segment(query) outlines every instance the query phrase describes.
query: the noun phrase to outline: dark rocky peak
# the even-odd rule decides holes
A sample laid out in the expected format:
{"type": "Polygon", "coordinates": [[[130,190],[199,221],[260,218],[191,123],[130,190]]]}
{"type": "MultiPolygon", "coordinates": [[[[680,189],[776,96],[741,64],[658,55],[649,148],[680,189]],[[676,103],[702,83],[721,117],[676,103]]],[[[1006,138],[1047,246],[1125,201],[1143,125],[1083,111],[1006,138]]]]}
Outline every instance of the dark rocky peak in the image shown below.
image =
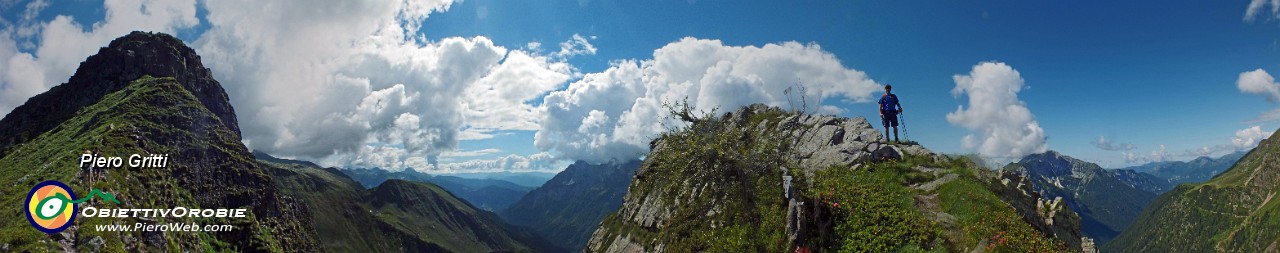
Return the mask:
{"type": "Polygon", "coordinates": [[[193,94],[209,110],[216,115],[224,126],[239,135],[240,131],[235,114],[225,91],[213,77],[210,70],[203,66],[195,51],[176,38],[167,34],[136,31],[116,39],[80,64],[76,72],[67,82],[51,88],[48,92],[32,97],[24,104],[16,108],[0,121],[0,157],[4,156],[4,150],[11,146],[23,143],[54,127],[60,122],[72,117],[82,108],[95,103],[107,94],[124,88],[129,82],[146,75],[157,77],[173,77],[187,90],[193,94]]]}
{"type": "Polygon", "coordinates": [[[1073,158],[1054,151],[1047,151],[1043,153],[1028,155],[1019,161],[1028,171],[1031,175],[1048,176],[1063,176],[1072,174],[1074,172],[1100,172],[1101,168],[1097,165],[1073,158]]]}
{"type": "Polygon", "coordinates": [[[1189,161],[1188,163],[1192,164],[1199,165],[1207,164],[1213,162],[1213,159],[1207,156],[1202,156],[1189,161]]]}
{"type": "Polygon", "coordinates": [[[1028,155],[1022,158],[1020,162],[1036,162],[1040,161],[1049,162],[1063,162],[1061,163],[1069,162],[1065,159],[1069,158],[1062,154],[1052,150],[1050,150],[1043,153],[1033,154],[1028,155]]]}
{"type": "Polygon", "coordinates": [[[1054,151],[1048,151],[1043,153],[1027,155],[1019,161],[1030,173],[1034,175],[1057,176],[1071,173],[1071,163],[1068,158],[1054,151]]]}

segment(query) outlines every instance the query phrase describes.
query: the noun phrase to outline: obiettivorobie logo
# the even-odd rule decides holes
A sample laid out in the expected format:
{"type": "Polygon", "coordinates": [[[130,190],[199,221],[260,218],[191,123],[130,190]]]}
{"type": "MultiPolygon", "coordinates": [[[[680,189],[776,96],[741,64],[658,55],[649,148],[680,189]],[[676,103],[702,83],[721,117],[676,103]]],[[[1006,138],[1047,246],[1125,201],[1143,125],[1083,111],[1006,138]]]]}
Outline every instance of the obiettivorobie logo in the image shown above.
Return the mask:
{"type": "MultiPolygon", "coordinates": [[[[124,168],[125,160],[121,157],[104,156],[97,152],[86,151],[79,159],[79,166],[85,174],[85,187],[91,189],[89,194],[82,198],[78,198],[75,192],[67,184],[54,180],[45,181],[35,185],[29,193],[24,207],[26,215],[32,227],[49,234],[59,233],[78,223],[77,218],[99,218],[116,219],[113,221],[88,223],[97,231],[138,232],[175,231],[173,232],[224,231],[235,229],[233,225],[221,224],[199,224],[187,218],[246,218],[249,210],[242,208],[191,208],[180,206],[161,208],[141,208],[130,206],[122,206],[120,201],[113,195],[92,187],[95,182],[110,182],[111,176],[104,170],[124,168]],[[96,197],[103,201],[82,205],[96,197]],[[132,226],[121,222],[131,222],[127,220],[133,220],[132,226]],[[114,203],[114,205],[100,206],[107,203],[114,203]]],[[[128,168],[164,169],[169,165],[168,154],[153,154],[145,155],[134,154],[128,157],[128,168]]],[[[85,225],[82,219],[79,225],[85,225]]]]}
{"type": "Polygon", "coordinates": [[[120,204],[113,195],[101,191],[97,189],[93,189],[88,196],[78,200],[70,187],[63,183],[55,180],[48,180],[34,186],[27,196],[26,216],[33,227],[43,232],[50,234],[59,233],[72,225],[77,217],[79,204],[87,201],[96,196],[113,203],[120,204]]]}

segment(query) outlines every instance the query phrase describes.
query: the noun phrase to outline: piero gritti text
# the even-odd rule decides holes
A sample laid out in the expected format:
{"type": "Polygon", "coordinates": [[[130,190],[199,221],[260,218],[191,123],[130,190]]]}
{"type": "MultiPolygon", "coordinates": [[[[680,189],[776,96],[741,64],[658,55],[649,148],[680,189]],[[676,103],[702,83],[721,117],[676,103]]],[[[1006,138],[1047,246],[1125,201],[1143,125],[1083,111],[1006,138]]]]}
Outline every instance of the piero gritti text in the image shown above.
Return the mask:
{"type": "MultiPolygon", "coordinates": [[[[163,168],[167,167],[169,159],[169,154],[151,154],[147,155],[133,154],[127,157],[128,166],[135,168],[163,168]]],[[[86,167],[90,166],[100,168],[120,168],[126,160],[122,157],[104,156],[93,154],[81,154],[79,161],[79,167],[86,167]]]]}

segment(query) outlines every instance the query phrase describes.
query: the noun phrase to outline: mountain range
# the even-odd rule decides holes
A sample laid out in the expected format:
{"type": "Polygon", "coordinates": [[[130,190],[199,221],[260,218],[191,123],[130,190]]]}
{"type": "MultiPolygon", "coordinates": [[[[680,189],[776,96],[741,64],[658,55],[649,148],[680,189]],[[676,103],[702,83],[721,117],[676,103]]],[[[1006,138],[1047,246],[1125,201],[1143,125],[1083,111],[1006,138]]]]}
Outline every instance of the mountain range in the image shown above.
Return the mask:
{"type": "Polygon", "coordinates": [[[1113,241],[1104,247],[1107,251],[1124,252],[1280,252],[1280,201],[1273,199],[1280,188],[1280,139],[1272,135],[1242,157],[1232,166],[1210,180],[1196,184],[1183,184],[1161,195],[1136,219],[1134,223],[1113,241]]]}
{"type": "Polygon", "coordinates": [[[1237,151],[1217,158],[1205,157],[1199,157],[1190,161],[1175,161],[1155,162],[1131,167],[1123,168],[1124,169],[1150,174],[1162,178],[1175,185],[1183,183],[1200,183],[1208,180],[1229,168],[1233,165],[1245,155],[1247,151],[1237,151]]]}
{"type": "Polygon", "coordinates": [[[435,175],[424,173],[411,169],[406,169],[394,172],[378,168],[369,169],[342,169],[341,171],[367,188],[373,188],[390,179],[396,179],[419,182],[429,182],[445,189],[459,197],[482,209],[495,212],[506,208],[517,201],[535,187],[521,185],[504,180],[467,178],[445,175],[435,175]]]}
{"type": "Polygon", "coordinates": [[[886,143],[866,119],[812,114],[755,104],[722,114],[693,115],[687,107],[670,111],[688,124],[655,138],[643,160],[595,164],[579,161],[557,174],[430,175],[413,170],[339,169],[249,151],[243,144],[236,116],[226,93],[192,49],[168,34],[136,32],[114,40],[84,61],[68,81],[33,97],[0,120],[0,179],[14,184],[0,188],[0,205],[21,206],[31,186],[49,179],[67,183],[75,192],[107,191],[120,202],[89,201],[80,208],[244,208],[248,217],[232,219],[185,218],[81,218],[60,233],[46,234],[32,228],[22,212],[0,213],[0,251],[35,252],[59,251],[450,252],[694,252],[803,252],[820,251],[887,252],[985,251],[1004,252],[1091,251],[1098,243],[1115,252],[1280,252],[1280,201],[1273,200],[1280,187],[1280,142],[1269,137],[1253,151],[1184,162],[1155,163],[1112,171],[1053,151],[1028,156],[992,172],[968,157],[938,155],[915,143],[886,143]],[[163,168],[113,168],[91,186],[76,163],[84,150],[100,150],[108,156],[167,154],[171,162],[163,168]],[[232,225],[227,231],[98,231],[96,225],[188,223],[199,225],[232,225]]]}
{"type": "Polygon", "coordinates": [[[573,251],[579,251],[585,246],[591,235],[606,215],[615,212],[620,206],[624,195],[635,171],[641,164],[639,160],[619,163],[593,164],[578,160],[540,187],[530,192],[514,204],[498,213],[509,223],[525,227],[555,243],[559,247],[573,251]]]}
{"type": "Polygon", "coordinates": [[[546,182],[559,173],[557,172],[546,172],[536,171],[520,172],[498,171],[496,172],[464,172],[447,174],[447,175],[461,178],[478,179],[486,179],[506,181],[519,185],[534,188],[541,186],[546,182]]]}
{"type": "Polygon", "coordinates": [[[275,158],[258,152],[259,163],[276,177],[278,186],[287,194],[296,197],[308,205],[313,217],[311,224],[323,249],[330,252],[436,252],[441,251],[456,252],[530,251],[547,252],[560,250],[535,235],[507,225],[495,214],[475,207],[437,186],[430,183],[390,179],[371,189],[367,190],[339,170],[331,168],[322,168],[312,163],[275,158]]]}
{"type": "Polygon", "coordinates": [[[1172,187],[1168,181],[1149,174],[1128,170],[1105,170],[1096,164],[1083,161],[1052,151],[1029,155],[1016,162],[1006,166],[1001,170],[1023,175],[1031,181],[1034,189],[1047,199],[1060,199],[1080,215],[1083,232],[1100,244],[1108,242],[1127,227],[1158,194],[1172,187]]]}

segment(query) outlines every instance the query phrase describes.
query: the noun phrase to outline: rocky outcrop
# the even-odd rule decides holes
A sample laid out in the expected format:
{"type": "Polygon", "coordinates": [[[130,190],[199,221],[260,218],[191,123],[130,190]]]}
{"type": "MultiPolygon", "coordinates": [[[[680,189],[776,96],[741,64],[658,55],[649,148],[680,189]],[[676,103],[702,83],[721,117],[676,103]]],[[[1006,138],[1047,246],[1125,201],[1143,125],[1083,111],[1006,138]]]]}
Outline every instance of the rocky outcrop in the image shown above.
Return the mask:
{"type": "MultiPolygon", "coordinates": [[[[690,131],[717,136],[730,143],[714,143],[705,145],[728,145],[723,148],[736,150],[729,153],[713,151],[706,158],[687,148],[688,143],[676,144],[664,137],[652,141],[650,156],[640,166],[619,210],[594,232],[585,250],[589,252],[622,252],[649,251],[660,252],[673,247],[657,238],[648,238],[631,230],[658,231],[674,226],[690,226],[672,219],[685,219],[692,212],[702,217],[696,223],[717,227],[740,225],[737,221],[708,221],[715,217],[739,217],[749,221],[759,219],[753,211],[734,210],[735,207],[752,206],[760,200],[755,194],[758,182],[776,183],[783,190],[784,175],[795,173],[812,176],[816,172],[835,166],[856,166],[874,161],[895,160],[911,155],[937,158],[927,148],[914,144],[890,144],[881,142],[882,135],[864,119],[787,112],[779,108],[757,104],[744,107],[711,120],[717,123],[706,125],[695,123],[690,131]],[[691,168],[672,163],[667,157],[682,157],[699,168],[691,168]],[[672,177],[672,170],[683,170],[688,174],[672,177]],[[770,149],[765,151],[753,150],[759,148],[770,149]]],[[[817,219],[815,205],[800,198],[789,198],[780,204],[785,207],[788,240],[797,241],[807,229],[796,227],[811,224],[808,220],[817,219]]],[[[677,249],[689,249],[684,245],[678,245],[677,249]]],[[[772,197],[793,196],[788,193],[772,197]]]]}
{"type": "Polygon", "coordinates": [[[1011,170],[1004,170],[1000,172],[1000,185],[992,186],[997,196],[1014,207],[1026,222],[1042,233],[1065,243],[1072,251],[1081,252],[1084,235],[1080,226],[1080,217],[1069,207],[1063,203],[1061,197],[1046,197],[1034,189],[1033,184],[1024,174],[1011,170]]]}
{"type": "Polygon", "coordinates": [[[760,104],[754,104],[726,114],[721,118],[726,122],[731,122],[730,128],[756,129],[754,136],[780,135],[790,142],[791,147],[789,159],[800,167],[815,170],[837,165],[848,166],[862,162],[900,159],[904,153],[918,155],[934,155],[931,151],[917,144],[888,144],[883,142],[883,136],[864,117],[848,118],[827,115],[803,114],[788,116],[774,123],[772,119],[765,118],[755,122],[750,121],[753,116],[765,113],[779,113],[781,108],[773,108],[760,104]]]}
{"type": "Polygon", "coordinates": [[[880,134],[865,119],[805,114],[754,104],[720,116],[692,117],[676,110],[677,117],[692,123],[686,127],[665,133],[651,143],[651,151],[638,169],[617,212],[605,218],[591,236],[585,252],[808,252],[817,251],[892,252],[896,251],[1011,252],[1083,251],[1079,217],[1061,200],[1044,199],[1026,180],[1012,173],[1002,180],[1000,173],[980,167],[970,158],[937,155],[914,143],[882,143],[880,134]]]}
{"type": "Polygon", "coordinates": [[[235,114],[224,89],[212,76],[210,69],[204,67],[195,51],[173,36],[167,34],[136,31],[116,39],[80,64],[76,72],[68,81],[32,98],[12,111],[0,121],[0,158],[6,154],[9,147],[32,139],[73,116],[79,110],[97,102],[105,95],[122,89],[132,81],[143,76],[172,77],[199,100],[206,108],[216,116],[215,121],[239,136],[240,132],[235,114]]]}

